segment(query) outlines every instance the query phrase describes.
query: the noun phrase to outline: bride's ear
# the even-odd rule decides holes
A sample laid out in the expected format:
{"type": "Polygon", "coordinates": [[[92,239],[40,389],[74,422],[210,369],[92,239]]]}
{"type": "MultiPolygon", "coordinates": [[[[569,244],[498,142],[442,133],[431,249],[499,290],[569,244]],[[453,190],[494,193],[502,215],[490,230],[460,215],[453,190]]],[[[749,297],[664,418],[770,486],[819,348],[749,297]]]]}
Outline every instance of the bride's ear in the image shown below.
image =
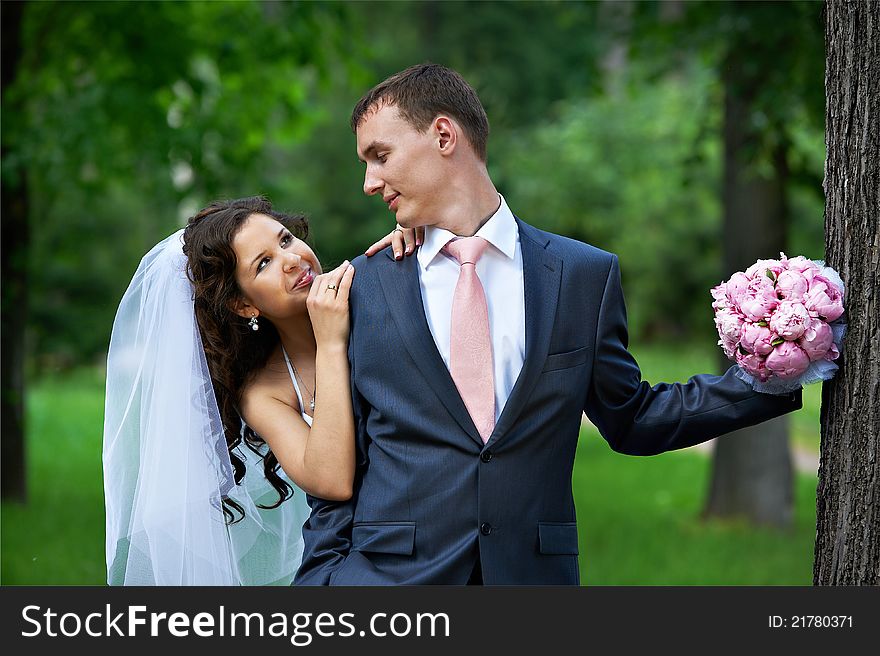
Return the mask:
{"type": "Polygon", "coordinates": [[[230,302],[230,308],[232,312],[244,318],[249,319],[253,317],[257,317],[260,315],[260,311],[254,306],[249,303],[243,298],[240,297],[230,302]]]}

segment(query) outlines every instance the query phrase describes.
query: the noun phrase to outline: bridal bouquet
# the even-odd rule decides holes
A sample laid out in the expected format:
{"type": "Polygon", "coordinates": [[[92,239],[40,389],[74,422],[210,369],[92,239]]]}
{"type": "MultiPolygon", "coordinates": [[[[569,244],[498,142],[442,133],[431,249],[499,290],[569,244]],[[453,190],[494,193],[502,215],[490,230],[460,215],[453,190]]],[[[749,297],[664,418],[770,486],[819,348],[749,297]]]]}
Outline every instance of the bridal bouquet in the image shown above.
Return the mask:
{"type": "Polygon", "coordinates": [[[838,273],[820,261],[813,261],[800,256],[788,258],[782,252],[779,260],[759,260],[744,272],[736,272],[729,279],[711,290],[720,346],[728,358],[739,365],[738,376],[759,392],[786,393],[807,384],[831,378],[838,367],[833,361],[838,358],[845,327],[843,312],[844,285],[838,273]]]}

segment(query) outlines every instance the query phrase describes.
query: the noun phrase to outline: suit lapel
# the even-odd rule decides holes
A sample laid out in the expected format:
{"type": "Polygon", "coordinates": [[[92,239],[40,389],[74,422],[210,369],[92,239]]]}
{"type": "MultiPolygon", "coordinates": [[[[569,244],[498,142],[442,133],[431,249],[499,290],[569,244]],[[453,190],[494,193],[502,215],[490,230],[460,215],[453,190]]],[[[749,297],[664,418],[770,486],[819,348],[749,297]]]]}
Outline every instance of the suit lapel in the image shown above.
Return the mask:
{"type": "Polygon", "coordinates": [[[395,261],[389,248],[386,252],[389,261],[383,261],[379,277],[392,316],[405,347],[424,377],[448,411],[465,432],[482,447],[482,440],[437,349],[425,317],[419,281],[418,262],[416,256],[406,257],[402,262],[395,261]]]}
{"type": "Polygon", "coordinates": [[[498,441],[512,427],[529,398],[540,376],[549,351],[550,340],[555,319],[561,280],[562,260],[545,249],[550,240],[538,231],[517,219],[519,228],[523,263],[525,322],[525,354],[523,366],[490,439],[488,445],[498,441]]]}

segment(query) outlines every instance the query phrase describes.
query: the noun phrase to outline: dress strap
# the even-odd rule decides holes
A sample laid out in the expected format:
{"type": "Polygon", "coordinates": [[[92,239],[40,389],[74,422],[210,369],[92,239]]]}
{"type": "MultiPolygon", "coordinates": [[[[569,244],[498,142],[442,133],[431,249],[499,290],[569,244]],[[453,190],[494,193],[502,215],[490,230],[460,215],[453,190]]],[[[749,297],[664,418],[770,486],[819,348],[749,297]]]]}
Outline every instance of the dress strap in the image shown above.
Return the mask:
{"type": "Polygon", "coordinates": [[[281,348],[288,370],[289,374],[294,386],[300,408],[301,414],[305,415],[305,407],[299,387],[288,355],[282,344],[281,348]]]}

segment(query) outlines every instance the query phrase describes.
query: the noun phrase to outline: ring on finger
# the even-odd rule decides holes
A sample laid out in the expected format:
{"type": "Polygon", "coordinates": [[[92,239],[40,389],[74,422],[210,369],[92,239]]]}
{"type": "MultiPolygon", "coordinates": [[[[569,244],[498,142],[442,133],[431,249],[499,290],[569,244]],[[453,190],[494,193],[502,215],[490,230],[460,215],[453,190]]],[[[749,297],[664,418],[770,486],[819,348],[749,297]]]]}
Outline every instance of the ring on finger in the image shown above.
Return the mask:
{"type": "Polygon", "coordinates": [[[328,284],[327,286],[327,290],[336,290],[338,289],[337,285],[333,284],[328,284]]]}

